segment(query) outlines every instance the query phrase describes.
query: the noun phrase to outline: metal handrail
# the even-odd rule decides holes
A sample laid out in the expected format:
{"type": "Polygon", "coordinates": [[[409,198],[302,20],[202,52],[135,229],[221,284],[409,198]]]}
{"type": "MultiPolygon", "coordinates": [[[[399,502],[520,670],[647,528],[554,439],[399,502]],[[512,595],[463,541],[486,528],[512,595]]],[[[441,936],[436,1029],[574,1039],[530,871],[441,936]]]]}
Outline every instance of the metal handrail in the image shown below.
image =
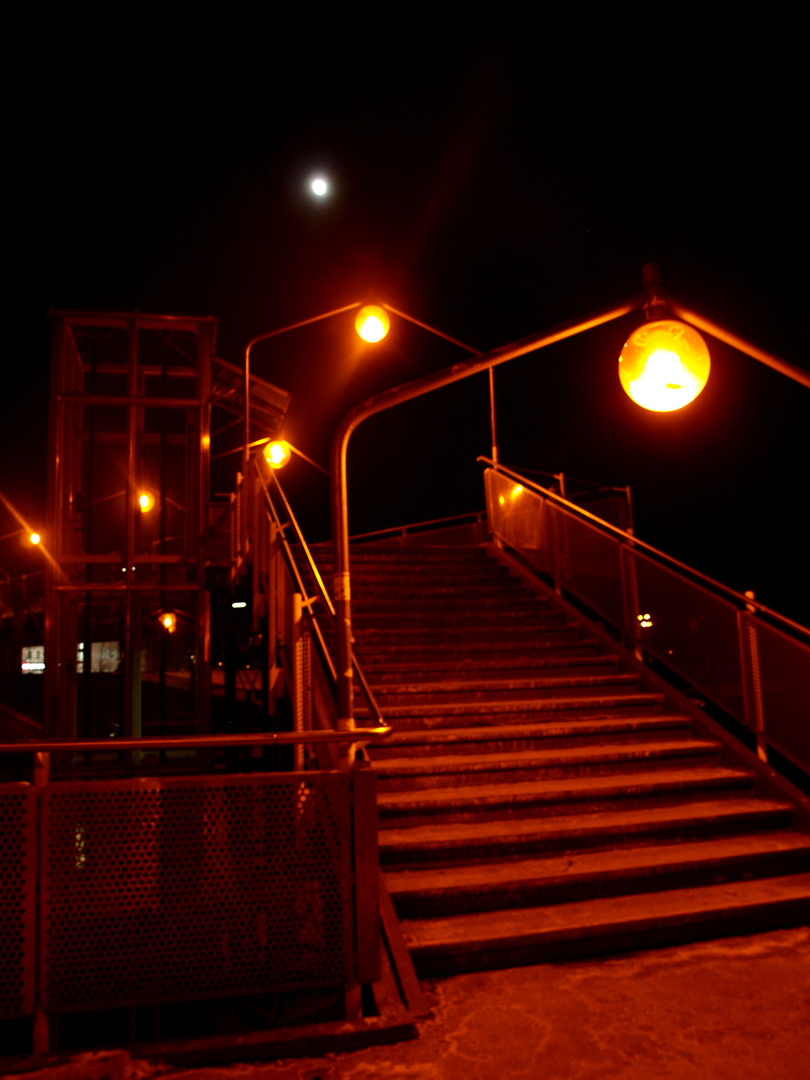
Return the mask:
{"type": "Polygon", "coordinates": [[[810,629],[769,608],[755,599],[744,595],[660,550],[619,527],[607,522],[576,504],[514,471],[481,455],[476,460],[517,482],[580,517],[585,518],[603,531],[612,533],[629,546],[647,553],[675,567],[680,571],[708,586],[713,590],[733,599],[738,606],[755,609],[769,618],[805,635],[810,636],[810,629]]]}
{"type": "MultiPolygon", "coordinates": [[[[314,626],[319,646],[327,663],[333,686],[337,681],[335,668],[316,618],[311,610],[311,605],[317,597],[321,600],[334,628],[335,618],[335,609],[300,527],[275,472],[270,469],[270,474],[284,506],[286,514],[312,574],[319,596],[309,598],[295,559],[284,532],[285,528],[273,504],[268,487],[268,481],[257,461],[256,469],[263,486],[266,500],[272,516],[280,532],[286,560],[302,595],[304,605],[308,608],[311,621],[314,626]]],[[[386,723],[353,648],[351,654],[352,667],[372,715],[377,723],[387,730],[391,729],[386,723]]]]}
{"type": "Polygon", "coordinates": [[[362,533],[350,536],[350,541],[357,541],[388,534],[406,535],[420,529],[426,529],[430,526],[437,525],[474,518],[476,523],[480,523],[486,512],[485,510],[478,510],[439,518],[362,533]]]}
{"type": "Polygon", "coordinates": [[[105,752],[207,748],[219,748],[236,746],[355,743],[362,742],[367,738],[384,737],[392,730],[385,726],[356,728],[352,731],[314,731],[168,737],[67,740],[35,740],[24,742],[0,743],[0,753],[105,752]]]}

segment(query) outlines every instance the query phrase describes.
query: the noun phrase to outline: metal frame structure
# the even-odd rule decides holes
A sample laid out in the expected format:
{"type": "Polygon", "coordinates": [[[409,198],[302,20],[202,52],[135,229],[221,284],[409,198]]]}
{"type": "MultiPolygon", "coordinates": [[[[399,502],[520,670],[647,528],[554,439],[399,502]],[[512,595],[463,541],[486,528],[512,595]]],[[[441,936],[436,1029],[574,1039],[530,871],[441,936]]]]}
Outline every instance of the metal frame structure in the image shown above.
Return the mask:
{"type": "MultiPolygon", "coordinates": [[[[152,602],[179,613],[188,659],[185,681],[192,699],[192,731],[208,731],[208,673],[209,617],[204,575],[204,538],[208,532],[211,372],[217,322],[213,318],[51,311],[52,347],[49,502],[51,527],[46,593],[46,733],[63,738],[95,734],[141,735],[141,637],[158,614],[143,610],[152,602]],[[100,731],[91,706],[95,621],[115,624],[112,636],[119,643],[117,708],[112,730],[100,731]],[[156,504],[146,530],[146,516],[139,513],[138,498],[145,485],[152,488],[156,504]],[[84,676],[83,694],[79,692],[78,676],[84,676]]],[[[161,715],[165,715],[166,649],[161,643],[156,663],[161,715]]]]}
{"type": "Polygon", "coordinates": [[[497,366],[640,310],[655,318],[667,311],[810,389],[810,374],[746,341],[682,305],[661,288],[656,264],[645,264],[642,271],[644,290],[621,304],[597,311],[588,318],[564,323],[542,333],[530,336],[435,373],[385,391],[355,406],[341,421],[334,436],[331,449],[331,498],[332,532],[335,555],[333,592],[337,615],[338,689],[339,726],[349,730],[354,726],[352,670],[350,660],[352,643],[347,474],[347,454],[350,438],[360,424],[371,416],[484,371],[489,371],[493,449],[492,462],[497,464],[492,370],[497,366]]]}

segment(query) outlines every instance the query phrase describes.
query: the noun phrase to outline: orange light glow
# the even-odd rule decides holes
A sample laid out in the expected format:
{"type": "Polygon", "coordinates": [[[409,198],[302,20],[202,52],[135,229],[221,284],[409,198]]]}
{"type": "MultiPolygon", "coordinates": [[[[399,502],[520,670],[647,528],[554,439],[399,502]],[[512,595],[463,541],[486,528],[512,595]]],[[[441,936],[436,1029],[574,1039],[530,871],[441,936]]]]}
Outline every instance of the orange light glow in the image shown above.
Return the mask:
{"type": "Polygon", "coordinates": [[[683,322],[672,320],[658,320],[639,327],[624,344],[619,360],[619,376],[623,389],[637,404],[652,411],[674,411],[690,403],[701,393],[709,377],[710,359],[706,343],[698,332],[683,322]]]}
{"type": "Polygon", "coordinates": [[[275,469],[279,469],[285,466],[290,459],[291,451],[289,443],[283,440],[278,440],[267,444],[264,449],[264,455],[271,468],[275,469]]]}
{"type": "Polygon", "coordinates": [[[390,320],[387,313],[381,306],[369,305],[360,309],[355,321],[355,330],[363,340],[372,343],[380,341],[388,334],[390,327],[390,320]]]}
{"type": "Polygon", "coordinates": [[[142,513],[147,513],[155,506],[155,498],[150,492],[143,492],[139,495],[138,504],[142,513]]]}
{"type": "Polygon", "coordinates": [[[173,633],[176,628],[176,616],[170,612],[165,612],[160,615],[160,623],[168,633],[173,633]]]}
{"type": "Polygon", "coordinates": [[[31,544],[36,545],[40,543],[41,537],[39,533],[33,532],[30,536],[30,540],[31,544]]]}

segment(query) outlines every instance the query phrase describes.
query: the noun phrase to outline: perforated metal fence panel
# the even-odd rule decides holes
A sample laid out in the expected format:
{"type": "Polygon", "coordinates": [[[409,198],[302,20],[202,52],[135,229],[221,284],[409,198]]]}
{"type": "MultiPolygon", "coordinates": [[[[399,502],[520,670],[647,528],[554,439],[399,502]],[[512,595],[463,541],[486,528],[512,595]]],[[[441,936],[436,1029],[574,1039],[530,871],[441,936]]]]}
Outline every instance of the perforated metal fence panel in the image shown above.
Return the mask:
{"type": "Polygon", "coordinates": [[[23,783],[0,784],[0,1019],[14,1019],[33,1013],[34,999],[35,942],[36,798],[34,789],[23,783]]]}
{"type": "Polygon", "coordinates": [[[350,799],[347,773],[315,773],[306,776],[288,774],[53,784],[43,789],[41,879],[42,1001],[47,1012],[56,1012],[344,984],[351,980],[350,799]]]}

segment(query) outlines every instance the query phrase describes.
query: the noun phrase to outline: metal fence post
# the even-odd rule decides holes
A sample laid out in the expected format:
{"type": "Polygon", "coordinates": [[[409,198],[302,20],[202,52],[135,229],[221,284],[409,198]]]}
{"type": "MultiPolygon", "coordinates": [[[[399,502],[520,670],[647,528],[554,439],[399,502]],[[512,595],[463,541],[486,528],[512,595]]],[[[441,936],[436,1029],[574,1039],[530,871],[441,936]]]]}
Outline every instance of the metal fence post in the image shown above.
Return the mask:
{"type": "Polygon", "coordinates": [[[767,745],[765,735],[765,726],[756,624],[752,616],[756,609],[751,605],[747,605],[747,611],[738,610],[737,618],[743,691],[744,711],[746,723],[755,733],[758,757],[767,764],[767,745]]]}

